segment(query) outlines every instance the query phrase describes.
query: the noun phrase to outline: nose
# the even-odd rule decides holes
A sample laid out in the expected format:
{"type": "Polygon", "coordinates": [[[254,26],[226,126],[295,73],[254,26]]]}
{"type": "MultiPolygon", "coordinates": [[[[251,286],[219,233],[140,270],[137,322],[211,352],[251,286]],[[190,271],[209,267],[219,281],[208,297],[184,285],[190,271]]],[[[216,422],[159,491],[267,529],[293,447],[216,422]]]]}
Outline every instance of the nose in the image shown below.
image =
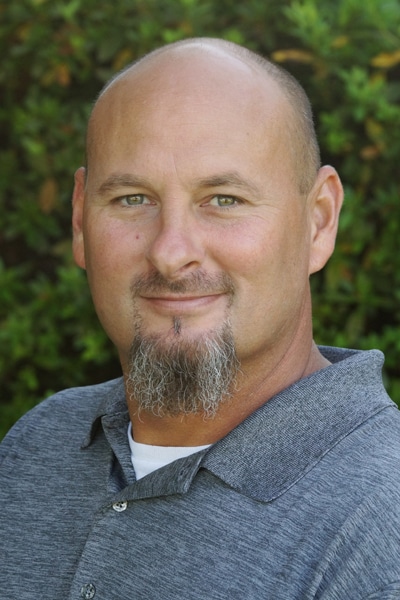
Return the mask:
{"type": "Polygon", "coordinates": [[[171,279],[176,279],[198,269],[202,264],[205,252],[201,238],[200,225],[190,207],[185,207],[175,201],[174,206],[164,207],[160,210],[155,236],[148,249],[147,258],[158,271],[165,277],[171,279]]]}

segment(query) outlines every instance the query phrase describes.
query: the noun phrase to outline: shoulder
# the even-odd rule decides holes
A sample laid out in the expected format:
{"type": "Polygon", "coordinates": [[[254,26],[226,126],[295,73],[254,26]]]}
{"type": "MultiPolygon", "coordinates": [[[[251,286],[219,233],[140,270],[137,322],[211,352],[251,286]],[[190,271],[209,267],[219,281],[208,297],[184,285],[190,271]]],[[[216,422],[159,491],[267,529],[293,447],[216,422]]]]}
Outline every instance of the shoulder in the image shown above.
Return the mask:
{"type": "Polygon", "coordinates": [[[41,444],[50,438],[57,438],[59,445],[72,438],[81,444],[88,433],[92,424],[97,416],[101,416],[102,409],[117,396],[120,400],[123,395],[123,388],[122,377],[101,384],[65,389],[49,397],[41,402],[22,417],[7,434],[0,445],[0,464],[13,447],[20,444],[22,440],[29,438],[31,447],[37,441],[41,444]]]}

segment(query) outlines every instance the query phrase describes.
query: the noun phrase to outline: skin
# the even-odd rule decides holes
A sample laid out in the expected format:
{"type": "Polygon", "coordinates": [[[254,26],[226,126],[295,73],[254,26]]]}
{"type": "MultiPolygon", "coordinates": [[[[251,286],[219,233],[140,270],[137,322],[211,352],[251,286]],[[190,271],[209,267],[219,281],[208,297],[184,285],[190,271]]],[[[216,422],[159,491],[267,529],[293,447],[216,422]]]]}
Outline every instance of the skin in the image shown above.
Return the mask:
{"type": "Polygon", "coordinates": [[[199,445],[218,441],[269,398],[292,383],[328,365],[313,343],[309,275],[322,268],[333,251],[343,193],[338,175],[332,167],[322,167],[308,196],[300,195],[292,157],[287,122],[293,116],[287,101],[277,84],[257,68],[218,48],[189,46],[178,51],[166,51],[132,68],[107,89],[95,106],[89,128],[89,172],[81,168],[76,173],[73,200],[74,257],[78,265],[86,270],[98,316],[118,351],[124,374],[133,335],[133,304],[131,286],[136,277],[158,272],[171,282],[181,281],[197,271],[213,277],[228,274],[234,286],[233,299],[223,286],[181,294],[167,291],[139,296],[135,301],[144,332],[162,336],[166,349],[173,335],[173,317],[181,317],[181,335],[191,339],[214,331],[227,316],[231,322],[241,369],[233,399],[223,404],[214,420],[198,415],[161,418],[142,413],[138,418],[134,398],[128,401],[135,441],[158,445],[199,445]]]}

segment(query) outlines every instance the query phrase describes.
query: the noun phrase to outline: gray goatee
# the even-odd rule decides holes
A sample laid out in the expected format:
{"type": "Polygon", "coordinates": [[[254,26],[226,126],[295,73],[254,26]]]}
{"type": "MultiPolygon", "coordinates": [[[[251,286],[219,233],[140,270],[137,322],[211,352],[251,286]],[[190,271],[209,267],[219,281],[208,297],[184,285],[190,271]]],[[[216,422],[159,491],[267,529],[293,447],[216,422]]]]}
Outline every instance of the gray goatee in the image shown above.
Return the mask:
{"type": "MultiPolygon", "coordinates": [[[[139,412],[144,411],[160,416],[172,416],[202,413],[206,417],[214,417],[221,403],[231,396],[239,368],[231,326],[228,317],[218,330],[209,331],[194,338],[185,335],[185,327],[184,320],[178,317],[171,318],[171,329],[167,336],[154,334],[148,335],[143,332],[141,314],[136,310],[134,317],[136,333],[130,351],[127,385],[128,395],[137,402],[139,412]]],[[[186,278],[178,281],[168,281],[157,272],[147,277],[138,277],[131,287],[135,304],[135,298],[140,295],[161,294],[168,292],[187,294],[194,293],[225,293],[228,297],[228,309],[232,302],[235,287],[227,274],[211,277],[199,271],[186,278]]]]}
{"type": "MultiPolygon", "coordinates": [[[[230,397],[239,365],[230,327],[227,323],[219,332],[211,332],[196,340],[180,339],[180,333],[176,334],[172,341],[167,342],[154,336],[145,337],[137,333],[132,345],[130,355],[130,366],[127,381],[128,394],[133,397],[138,405],[139,412],[144,411],[160,416],[173,416],[203,413],[207,417],[214,417],[222,401],[230,397]]],[[[180,331],[181,327],[174,322],[174,329],[180,331]]]]}

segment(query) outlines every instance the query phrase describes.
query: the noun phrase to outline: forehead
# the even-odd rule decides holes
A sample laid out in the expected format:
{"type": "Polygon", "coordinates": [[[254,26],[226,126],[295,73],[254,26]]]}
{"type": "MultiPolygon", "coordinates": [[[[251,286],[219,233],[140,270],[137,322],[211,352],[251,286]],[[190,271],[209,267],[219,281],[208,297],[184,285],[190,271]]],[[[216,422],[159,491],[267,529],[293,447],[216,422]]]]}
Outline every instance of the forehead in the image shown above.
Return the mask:
{"type": "Polygon", "coordinates": [[[212,47],[199,50],[197,46],[162,52],[135,65],[115,80],[101,96],[94,109],[91,121],[98,127],[100,122],[116,116],[132,118],[146,114],[156,117],[157,113],[164,117],[163,111],[177,114],[179,110],[186,109],[193,112],[197,108],[208,108],[211,113],[220,106],[231,109],[226,113],[245,111],[241,120],[252,115],[266,118],[280,107],[288,109],[286,98],[276,82],[261,68],[217,48],[212,47]]]}
{"type": "Polygon", "coordinates": [[[163,148],[166,152],[185,153],[190,152],[195,159],[198,153],[215,151],[229,154],[228,150],[235,146],[249,152],[260,153],[282,144],[283,140],[287,141],[287,100],[276,83],[259,68],[224,52],[191,48],[183,52],[163,53],[134,67],[112,83],[99,99],[93,111],[88,134],[88,161],[101,161],[145,151],[149,146],[163,148]]]}

